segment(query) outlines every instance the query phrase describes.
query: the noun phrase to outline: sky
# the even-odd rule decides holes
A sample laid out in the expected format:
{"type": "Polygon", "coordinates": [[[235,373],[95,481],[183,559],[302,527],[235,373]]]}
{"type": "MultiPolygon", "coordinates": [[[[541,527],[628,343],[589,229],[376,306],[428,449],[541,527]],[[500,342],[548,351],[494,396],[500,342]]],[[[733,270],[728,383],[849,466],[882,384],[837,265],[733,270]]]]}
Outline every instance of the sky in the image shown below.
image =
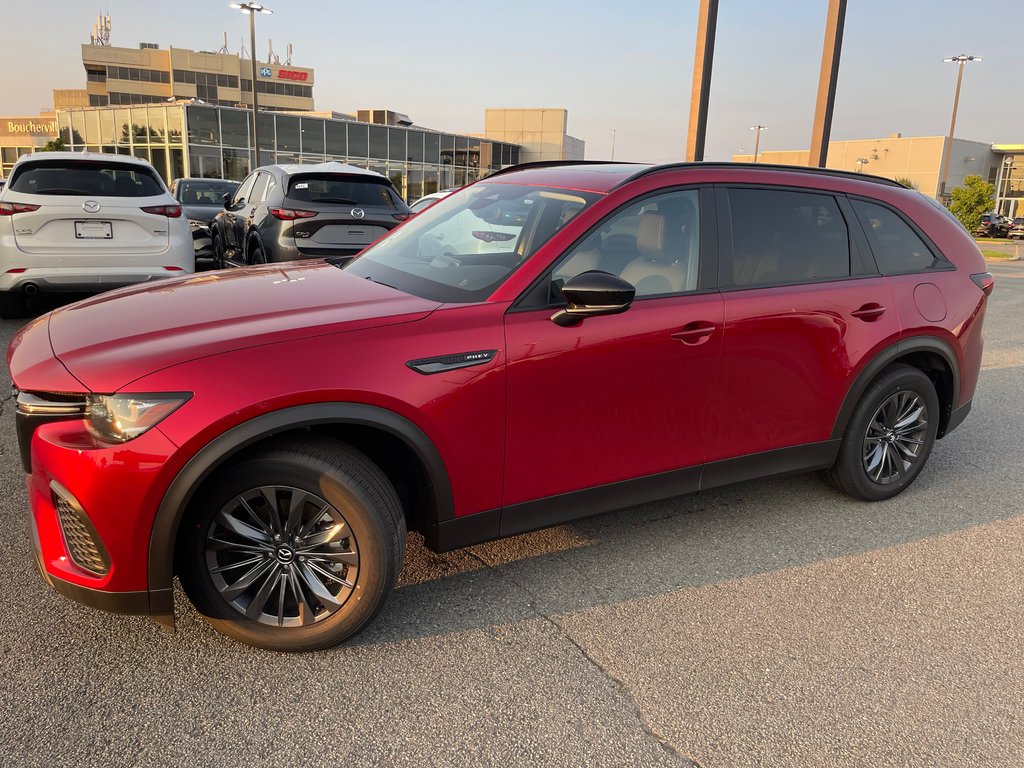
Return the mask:
{"type": "MultiPolygon", "coordinates": [[[[283,61],[287,42],[294,44],[293,64],[315,68],[315,108],[352,113],[361,108],[389,108],[409,115],[417,125],[449,131],[482,132],[486,107],[567,107],[570,134],[585,140],[587,159],[608,159],[615,130],[615,159],[665,163],[684,159],[699,0],[444,0],[391,0],[387,3],[328,0],[266,0],[275,13],[257,17],[257,55],[264,60],[268,37],[283,61]]],[[[956,133],[959,138],[998,143],[1024,143],[1024,100],[1021,95],[1019,0],[990,0],[982,5],[956,0],[849,0],[832,131],[833,140],[947,134],[957,69],[942,58],[965,52],[985,59],[966,66],[956,133]]],[[[828,0],[721,0],[710,102],[706,158],[719,161],[753,149],[752,124],[768,125],[761,139],[761,149],[805,149],[809,147],[828,0]]],[[[95,4],[78,0],[48,0],[45,25],[34,22],[14,30],[2,9],[14,0],[0,0],[2,25],[0,115],[31,115],[51,107],[51,88],[84,88],[80,51],[101,8],[112,16],[112,45],[132,48],[142,41],[198,50],[218,50],[225,31],[233,53],[248,36],[248,20],[225,0],[108,0],[95,4]]]]}

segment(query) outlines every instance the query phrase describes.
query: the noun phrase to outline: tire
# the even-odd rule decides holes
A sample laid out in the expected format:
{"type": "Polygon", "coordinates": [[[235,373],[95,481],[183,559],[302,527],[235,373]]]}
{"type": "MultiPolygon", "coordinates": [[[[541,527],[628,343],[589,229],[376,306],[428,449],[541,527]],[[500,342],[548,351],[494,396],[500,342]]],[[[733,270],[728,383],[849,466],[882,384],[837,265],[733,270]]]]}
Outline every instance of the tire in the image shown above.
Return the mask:
{"type": "Polygon", "coordinates": [[[193,505],[179,537],[178,572],[189,599],[217,631],[249,645],[271,650],[306,651],[327,648],[351,638],[370,622],[386,602],[405,558],[406,523],[396,492],[380,468],[361,453],[343,443],[324,438],[308,437],[281,441],[221,471],[201,490],[201,499],[193,505]],[[298,517],[291,516],[292,503],[300,500],[298,517]],[[270,516],[272,499],[276,516],[270,516]]]}
{"type": "Polygon", "coordinates": [[[249,256],[248,263],[251,265],[259,265],[267,263],[266,254],[259,242],[255,239],[250,242],[249,256]]]}
{"type": "Polygon", "coordinates": [[[25,317],[28,313],[28,297],[23,292],[0,292],[0,318],[7,319],[15,319],[25,317]]]}
{"type": "Polygon", "coordinates": [[[212,234],[212,248],[214,259],[214,269],[222,269],[226,268],[226,255],[221,237],[215,232],[212,234]]]}
{"type": "Polygon", "coordinates": [[[855,498],[871,501],[884,500],[898,495],[912,483],[926,464],[936,440],[940,410],[939,400],[933,382],[919,369],[904,364],[894,364],[886,369],[865,391],[853,412],[844,435],[836,463],[825,474],[831,485],[855,498]],[[907,422],[916,412],[919,417],[907,422]]]}

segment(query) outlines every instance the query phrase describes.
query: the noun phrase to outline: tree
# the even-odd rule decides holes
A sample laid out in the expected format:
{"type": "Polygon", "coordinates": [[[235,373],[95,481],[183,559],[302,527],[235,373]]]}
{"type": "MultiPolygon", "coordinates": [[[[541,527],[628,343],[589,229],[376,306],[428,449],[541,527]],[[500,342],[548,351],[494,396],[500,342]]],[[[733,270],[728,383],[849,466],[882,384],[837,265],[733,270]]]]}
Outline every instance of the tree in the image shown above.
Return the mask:
{"type": "Polygon", "coordinates": [[[63,138],[57,138],[49,141],[38,151],[42,152],[61,151],[65,151],[66,147],[62,139],[63,138]]]}
{"type": "Polygon", "coordinates": [[[914,190],[918,190],[918,185],[908,177],[896,177],[894,180],[903,187],[914,190]]]}
{"type": "Polygon", "coordinates": [[[994,186],[977,175],[969,175],[964,180],[963,185],[952,190],[950,211],[964,226],[968,231],[973,233],[980,224],[982,215],[992,209],[994,196],[994,186]]]}

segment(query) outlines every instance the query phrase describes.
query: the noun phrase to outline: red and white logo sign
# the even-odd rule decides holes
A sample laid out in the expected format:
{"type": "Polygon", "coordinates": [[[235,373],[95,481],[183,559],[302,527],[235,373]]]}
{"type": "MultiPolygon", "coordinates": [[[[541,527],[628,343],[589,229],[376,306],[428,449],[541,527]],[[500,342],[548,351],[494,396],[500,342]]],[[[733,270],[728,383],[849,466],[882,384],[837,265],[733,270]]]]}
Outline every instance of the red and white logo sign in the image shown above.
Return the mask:
{"type": "Polygon", "coordinates": [[[308,72],[297,71],[293,70],[279,69],[277,75],[279,79],[282,79],[298,81],[306,81],[308,78],[308,72]]]}

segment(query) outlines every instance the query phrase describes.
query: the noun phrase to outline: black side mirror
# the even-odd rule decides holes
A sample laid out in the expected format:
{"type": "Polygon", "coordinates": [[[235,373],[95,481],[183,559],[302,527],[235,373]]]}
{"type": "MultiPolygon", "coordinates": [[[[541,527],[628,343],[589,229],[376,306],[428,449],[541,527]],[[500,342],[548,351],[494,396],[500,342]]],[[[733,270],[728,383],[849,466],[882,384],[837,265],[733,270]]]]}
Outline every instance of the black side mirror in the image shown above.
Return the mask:
{"type": "Polygon", "coordinates": [[[232,197],[232,193],[228,192],[223,194],[221,199],[222,199],[225,208],[230,208],[230,202],[232,197]]]}
{"type": "Polygon", "coordinates": [[[634,299],[636,290],[634,286],[617,276],[598,270],[591,270],[577,275],[566,282],[561,290],[569,306],[554,313],[550,319],[559,326],[574,326],[587,317],[618,314],[627,311],[634,299]]]}

